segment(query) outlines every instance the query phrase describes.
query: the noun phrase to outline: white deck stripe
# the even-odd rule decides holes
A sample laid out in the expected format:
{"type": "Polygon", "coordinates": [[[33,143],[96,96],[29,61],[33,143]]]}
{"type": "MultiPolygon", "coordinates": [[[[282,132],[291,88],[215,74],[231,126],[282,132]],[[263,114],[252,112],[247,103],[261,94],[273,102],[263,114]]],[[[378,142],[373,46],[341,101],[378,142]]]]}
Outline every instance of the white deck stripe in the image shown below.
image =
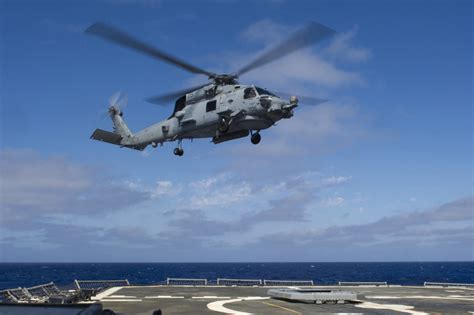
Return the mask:
{"type": "Polygon", "coordinates": [[[158,296],[146,296],[143,298],[148,299],[182,299],[185,297],[183,296],[174,296],[164,295],[160,295],[158,296]]]}
{"type": "Polygon", "coordinates": [[[454,300],[473,301],[474,303],[474,299],[473,297],[465,296],[454,295],[446,296],[419,296],[413,295],[415,296],[366,296],[366,298],[373,299],[437,299],[454,300]]]}
{"type": "Polygon", "coordinates": [[[230,299],[230,297],[228,296],[198,296],[194,297],[193,295],[192,299],[230,299]]]}
{"type": "Polygon", "coordinates": [[[240,315],[252,315],[252,313],[243,312],[237,311],[224,307],[225,304],[230,303],[238,302],[246,300],[256,300],[269,299],[269,297],[246,297],[248,298],[238,299],[234,299],[219,301],[212,302],[207,304],[207,308],[213,311],[227,314],[240,315]]]}
{"type": "Polygon", "coordinates": [[[429,313],[422,312],[418,311],[415,311],[413,306],[404,305],[396,304],[379,304],[371,302],[363,301],[359,301],[362,302],[358,304],[354,304],[355,307],[367,309],[372,309],[391,310],[399,312],[406,313],[413,315],[429,315],[429,313]]]}
{"type": "Polygon", "coordinates": [[[99,301],[103,302],[140,302],[143,300],[141,299],[103,299],[99,301]]]}
{"type": "Polygon", "coordinates": [[[101,299],[113,294],[114,293],[118,291],[124,287],[112,287],[114,288],[110,288],[100,293],[93,297],[95,299],[101,299]]]}

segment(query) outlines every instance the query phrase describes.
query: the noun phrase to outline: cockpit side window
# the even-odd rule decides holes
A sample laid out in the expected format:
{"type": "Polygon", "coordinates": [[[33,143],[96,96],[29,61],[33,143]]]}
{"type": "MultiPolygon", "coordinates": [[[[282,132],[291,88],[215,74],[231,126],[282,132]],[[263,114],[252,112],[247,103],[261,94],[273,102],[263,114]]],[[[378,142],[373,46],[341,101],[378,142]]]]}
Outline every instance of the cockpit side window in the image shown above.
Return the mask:
{"type": "Polygon", "coordinates": [[[244,99],[248,99],[256,97],[256,92],[254,88],[253,87],[249,87],[244,90],[244,99]]]}
{"type": "Polygon", "coordinates": [[[257,92],[258,90],[259,95],[263,95],[276,96],[274,93],[269,92],[269,91],[259,87],[256,87],[257,92]]]}
{"type": "Polygon", "coordinates": [[[175,107],[173,112],[171,116],[168,119],[173,117],[176,112],[182,110],[183,110],[186,105],[186,95],[185,95],[181,97],[175,102],[175,107]]]}

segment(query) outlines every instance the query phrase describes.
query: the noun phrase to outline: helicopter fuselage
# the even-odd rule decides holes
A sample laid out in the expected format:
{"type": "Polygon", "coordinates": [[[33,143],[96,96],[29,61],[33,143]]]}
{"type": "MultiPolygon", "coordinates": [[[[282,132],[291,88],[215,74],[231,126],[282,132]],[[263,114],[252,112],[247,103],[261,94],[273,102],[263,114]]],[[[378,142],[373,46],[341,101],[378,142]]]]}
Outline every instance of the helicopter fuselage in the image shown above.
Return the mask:
{"type": "MultiPolygon", "coordinates": [[[[127,147],[145,147],[150,144],[155,147],[167,141],[200,138],[212,138],[213,143],[218,143],[246,136],[250,133],[269,128],[277,121],[283,118],[289,118],[293,116],[293,110],[297,105],[297,100],[286,101],[263,89],[253,86],[236,84],[232,85],[216,86],[210,85],[192,93],[187,94],[184,106],[178,104],[178,99],[173,115],[168,119],[150,126],[132,135],[123,137],[121,145],[127,147]],[[200,98],[199,95],[207,95],[200,98]]],[[[121,130],[120,125],[115,124],[116,130],[121,130]]],[[[117,115],[122,116],[121,112],[117,110],[117,115]]]]}
{"type": "Polygon", "coordinates": [[[251,142],[256,145],[261,141],[260,131],[273,125],[280,119],[293,117],[293,110],[299,103],[295,95],[286,101],[270,92],[254,86],[238,84],[238,80],[242,75],[330,37],[336,33],[333,29],[316,22],[312,22],[289,37],[278,45],[264,53],[233,73],[224,73],[220,74],[200,68],[140,40],[112,26],[98,22],[86,28],[86,33],[139,52],[177,67],[194,74],[205,75],[212,83],[201,85],[162,95],[158,95],[148,99],[150,103],[165,104],[181,96],[176,102],[174,112],[168,119],[155,124],[135,134],[129,130],[122,118],[122,113],[116,104],[112,104],[108,109],[114,124],[114,133],[97,128],[90,138],[142,151],[150,144],[154,147],[167,141],[179,141],[174,151],[175,155],[182,156],[184,152],[181,145],[182,139],[211,138],[215,144],[251,135],[251,142]]]}

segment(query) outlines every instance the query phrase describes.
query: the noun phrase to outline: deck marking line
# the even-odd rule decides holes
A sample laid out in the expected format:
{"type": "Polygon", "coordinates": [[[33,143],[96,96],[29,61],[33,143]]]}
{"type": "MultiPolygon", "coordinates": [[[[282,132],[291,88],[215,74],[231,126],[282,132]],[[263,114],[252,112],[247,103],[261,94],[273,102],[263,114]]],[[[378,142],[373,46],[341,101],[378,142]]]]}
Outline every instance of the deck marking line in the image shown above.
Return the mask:
{"type": "Polygon", "coordinates": [[[185,297],[183,296],[177,296],[163,295],[159,295],[157,296],[146,296],[143,298],[148,299],[182,299],[185,297]]]}
{"type": "Polygon", "coordinates": [[[192,299],[230,299],[230,297],[228,296],[193,296],[192,299]]]}
{"type": "Polygon", "coordinates": [[[302,313],[285,307],[275,304],[274,304],[267,302],[263,302],[262,300],[262,303],[270,306],[279,308],[295,314],[299,314],[302,315],[302,313]]]}
{"type": "Polygon", "coordinates": [[[412,296],[366,296],[366,298],[373,299],[436,299],[455,300],[474,301],[474,298],[467,296],[452,295],[448,296],[419,296],[416,295],[412,296]]]}
{"type": "Polygon", "coordinates": [[[391,310],[409,314],[414,315],[429,315],[429,313],[412,310],[415,308],[412,306],[397,304],[381,304],[365,301],[359,301],[362,303],[358,304],[354,304],[354,306],[359,308],[374,309],[391,310]]]}
{"type": "Polygon", "coordinates": [[[232,299],[220,301],[215,301],[207,304],[207,308],[213,311],[227,314],[240,315],[252,315],[252,313],[237,311],[227,308],[224,305],[228,303],[240,302],[246,300],[255,300],[270,299],[270,297],[246,297],[248,298],[238,299],[232,299]]]}
{"type": "Polygon", "coordinates": [[[104,302],[140,302],[143,300],[141,299],[102,299],[99,301],[104,302]]]}
{"type": "Polygon", "coordinates": [[[135,296],[119,295],[111,295],[107,296],[107,298],[138,298],[135,296]]]}
{"type": "Polygon", "coordinates": [[[124,287],[112,287],[114,288],[110,288],[98,294],[93,298],[97,299],[101,299],[110,295],[111,295],[116,292],[122,289],[124,287]]]}

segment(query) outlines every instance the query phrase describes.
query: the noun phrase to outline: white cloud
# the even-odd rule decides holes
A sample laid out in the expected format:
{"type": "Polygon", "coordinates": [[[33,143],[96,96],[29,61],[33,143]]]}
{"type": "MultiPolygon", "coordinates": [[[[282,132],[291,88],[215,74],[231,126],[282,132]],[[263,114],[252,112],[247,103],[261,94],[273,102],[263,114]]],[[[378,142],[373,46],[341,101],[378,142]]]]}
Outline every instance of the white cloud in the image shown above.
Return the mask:
{"type": "Polygon", "coordinates": [[[347,182],[348,181],[353,177],[349,176],[332,176],[324,179],[323,180],[323,184],[328,185],[335,185],[347,182]]]}
{"type": "Polygon", "coordinates": [[[225,185],[209,190],[196,191],[194,195],[190,198],[190,202],[188,203],[188,207],[191,208],[206,209],[204,208],[219,206],[227,206],[244,201],[245,199],[249,197],[252,191],[250,184],[243,182],[238,183],[226,184],[225,185]]]}
{"type": "MultiPolygon", "coordinates": [[[[230,155],[236,158],[252,158],[252,166],[242,160],[235,161],[237,164],[250,169],[254,166],[266,168],[271,167],[281,159],[293,157],[309,156],[316,157],[336,151],[341,148],[350,145],[355,141],[370,138],[370,125],[368,119],[361,114],[354,105],[330,102],[312,107],[303,107],[297,109],[293,118],[279,122],[276,127],[261,131],[263,141],[257,146],[250,146],[247,142],[237,143],[223,150],[223,154],[230,155]]],[[[281,168],[286,165],[279,162],[281,168]]]]}
{"type": "MultiPolygon", "coordinates": [[[[336,88],[349,85],[365,83],[362,76],[354,71],[343,70],[335,61],[344,62],[358,62],[368,60],[371,55],[369,49],[353,46],[358,29],[354,28],[349,31],[335,36],[329,43],[329,47],[323,48],[325,43],[319,44],[315,47],[301,50],[246,74],[245,81],[254,82],[265,87],[276,90],[291,91],[301,93],[319,88],[336,88]]],[[[277,23],[269,19],[264,19],[248,26],[241,34],[241,38],[249,42],[256,42],[272,48],[299,28],[277,23]]],[[[265,48],[256,53],[235,55],[231,58],[225,57],[231,61],[230,69],[236,69],[254,59],[269,48],[265,48]]]]}
{"type": "Polygon", "coordinates": [[[172,183],[174,182],[164,180],[160,180],[156,181],[154,185],[147,184],[139,180],[126,180],[124,182],[127,187],[132,190],[138,192],[145,193],[151,197],[149,198],[155,199],[162,198],[165,196],[175,196],[179,194],[182,190],[181,185],[176,185],[172,183]]]}
{"type": "Polygon", "coordinates": [[[173,183],[170,181],[156,181],[156,186],[152,189],[151,194],[152,198],[158,198],[167,195],[171,195],[169,194],[175,195],[179,193],[181,189],[176,187],[174,187],[173,183]]]}
{"type": "Polygon", "coordinates": [[[364,62],[369,60],[372,55],[370,50],[366,48],[354,46],[353,42],[356,36],[358,31],[358,27],[357,26],[352,29],[346,32],[342,33],[336,35],[329,45],[324,51],[327,55],[343,61],[356,62],[364,62]]]}
{"type": "Polygon", "coordinates": [[[276,62],[268,64],[257,70],[252,72],[245,76],[245,81],[255,82],[260,85],[276,90],[291,91],[299,91],[303,86],[308,85],[318,88],[323,87],[335,88],[347,85],[360,84],[364,82],[359,73],[343,70],[314,53],[310,50],[306,49],[295,53],[276,62]]]}
{"type": "Polygon", "coordinates": [[[191,187],[199,190],[200,189],[206,189],[206,190],[217,184],[221,182],[225,182],[226,180],[230,179],[231,175],[228,173],[221,173],[214,176],[195,181],[190,183],[191,187]]]}
{"type": "Polygon", "coordinates": [[[241,38],[247,41],[251,42],[255,42],[266,45],[274,45],[276,44],[287,36],[293,31],[297,28],[293,28],[273,22],[272,20],[267,18],[250,25],[240,34],[241,38]]]}
{"type": "Polygon", "coordinates": [[[339,206],[343,204],[345,200],[343,197],[332,197],[324,200],[321,204],[324,207],[335,207],[339,206]]]}
{"type": "Polygon", "coordinates": [[[133,186],[108,176],[103,172],[97,172],[90,168],[61,157],[43,157],[33,150],[11,149],[2,149],[0,153],[0,172],[1,176],[0,197],[0,202],[2,213],[2,223],[14,224],[28,228],[32,221],[39,219],[44,219],[46,215],[71,214],[81,215],[100,214],[117,211],[126,207],[140,203],[150,198],[148,193],[136,190],[133,186]]]}

